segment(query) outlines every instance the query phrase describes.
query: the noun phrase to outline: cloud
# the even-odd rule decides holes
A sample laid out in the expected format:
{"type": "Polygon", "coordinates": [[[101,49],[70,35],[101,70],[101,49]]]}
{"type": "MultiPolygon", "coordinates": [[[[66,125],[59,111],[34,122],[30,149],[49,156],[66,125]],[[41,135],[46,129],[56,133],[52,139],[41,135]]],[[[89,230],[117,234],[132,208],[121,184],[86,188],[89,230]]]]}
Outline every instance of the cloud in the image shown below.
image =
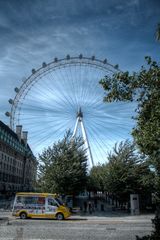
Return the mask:
{"type": "MultiPolygon", "coordinates": [[[[90,56],[94,55],[101,59],[108,58],[108,61],[114,64],[119,64],[122,70],[138,70],[143,63],[144,55],[149,54],[155,58],[160,49],[160,46],[155,44],[154,37],[155,27],[159,20],[159,14],[160,2],[155,0],[151,1],[147,0],[114,0],[110,1],[102,0],[47,0],[29,0],[25,1],[19,0],[6,0],[0,2],[0,98],[1,102],[0,109],[0,119],[6,122],[7,120],[4,116],[4,112],[9,109],[8,99],[15,97],[14,87],[19,87],[22,83],[22,79],[28,77],[31,73],[32,68],[39,68],[44,61],[48,62],[52,61],[54,57],[63,58],[68,54],[72,56],[77,56],[81,53],[85,56],[90,56]]],[[[127,110],[119,115],[123,118],[126,113],[127,114],[127,110]]]]}

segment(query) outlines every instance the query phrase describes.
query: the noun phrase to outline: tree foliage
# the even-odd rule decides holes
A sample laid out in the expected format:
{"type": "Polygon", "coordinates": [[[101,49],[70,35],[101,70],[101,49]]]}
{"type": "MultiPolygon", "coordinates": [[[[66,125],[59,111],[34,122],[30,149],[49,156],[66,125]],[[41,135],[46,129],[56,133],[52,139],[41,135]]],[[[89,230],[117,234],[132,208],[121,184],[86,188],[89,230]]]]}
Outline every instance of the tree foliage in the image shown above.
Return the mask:
{"type": "MultiPolygon", "coordinates": [[[[100,81],[103,87],[106,91],[106,96],[103,100],[107,102],[116,101],[138,101],[138,106],[136,110],[137,114],[136,118],[137,122],[137,126],[133,129],[132,133],[137,144],[142,152],[150,157],[153,167],[154,165],[156,176],[155,180],[156,185],[157,197],[157,217],[153,220],[155,224],[155,232],[150,236],[146,236],[142,238],[137,237],[137,239],[159,239],[160,219],[160,66],[157,62],[152,60],[151,57],[146,57],[147,65],[145,68],[143,65],[138,73],[129,74],[129,72],[120,72],[112,77],[106,77],[100,81]]],[[[158,24],[156,31],[156,37],[157,41],[160,41],[160,24],[158,24]]]]}
{"type": "Polygon", "coordinates": [[[81,139],[77,138],[73,139],[70,132],[67,132],[63,139],[57,143],[53,144],[53,146],[48,148],[43,151],[41,155],[39,155],[39,159],[41,163],[40,166],[40,177],[39,182],[42,190],[44,191],[51,192],[55,193],[55,192],[63,194],[75,194],[85,189],[87,181],[87,158],[85,149],[83,147],[83,143],[81,139]]]}
{"type": "Polygon", "coordinates": [[[135,148],[135,145],[130,143],[129,141],[124,141],[126,142],[122,142],[118,145],[116,144],[112,153],[109,154],[108,159],[109,161],[107,165],[108,167],[108,172],[106,176],[106,188],[110,192],[114,194],[119,201],[124,202],[129,200],[130,194],[134,193],[138,193],[142,195],[145,193],[151,193],[153,186],[153,181],[154,175],[150,170],[146,160],[144,156],[140,154],[138,154],[135,148]]]}
{"type": "Polygon", "coordinates": [[[106,168],[106,164],[98,164],[97,166],[93,166],[90,172],[88,182],[88,190],[93,191],[104,191],[105,189],[105,180],[104,182],[106,175],[107,170],[106,168]]]}
{"type": "MultiPolygon", "coordinates": [[[[156,237],[157,233],[157,229],[160,228],[160,169],[160,66],[157,62],[152,60],[151,57],[146,57],[147,66],[142,66],[138,73],[129,74],[129,72],[120,72],[112,77],[106,77],[100,81],[103,87],[106,91],[106,95],[104,101],[108,102],[115,101],[137,101],[138,105],[136,110],[137,114],[136,118],[137,124],[135,128],[133,129],[132,134],[141,152],[149,156],[151,161],[152,166],[155,170],[156,201],[157,208],[155,222],[157,218],[158,219],[156,223],[155,232],[150,236],[143,237],[146,239],[159,239],[156,237]]],[[[160,25],[158,25],[157,30],[157,40],[160,41],[160,25]]]]}
{"type": "Polygon", "coordinates": [[[144,236],[142,237],[136,236],[136,240],[159,240],[160,238],[160,219],[158,217],[154,217],[156,218],[152,219],[152,223],[154,226],[154,231],[152,231],[151,235],[144,236]]]}
{"type": "Polygon", "coordinates": [[[132,132],[133,136],[141,151],[152,158],[154,165],[156,170],[160,173],[160,165],[159,161],[160,155],[160,97],[160,68],[159,64],[154,61],[149,57],[146,56],[147,66],[141,68],[140,72],[131,74],[128,72],[120,72],[116,74],[111,77],[106,76],[104,80],[103,78],[100,82],[106,91],[106,95],[104,101],[108,102],[115,101],[138,101],[138,106],[136,110],[137,114],[136,119],[137,125],[132,132]]]}
{"type": "Polygon", "coordinates": [[[113,150],[108,156],[108,161],[104,164],[93,167],[90,172],[90,190],[105,191],[109,193],[115,197],[121,203],[125,202],[129,202],[130,194],[134,193],[138,193],[142,195],[149,194],[153,191],[154,173],[150,171],[148,160],[144,155],[137,153],[136,149],[134,144],[130,143],[129,141],[125,141],[115,145],[113,150]]]}

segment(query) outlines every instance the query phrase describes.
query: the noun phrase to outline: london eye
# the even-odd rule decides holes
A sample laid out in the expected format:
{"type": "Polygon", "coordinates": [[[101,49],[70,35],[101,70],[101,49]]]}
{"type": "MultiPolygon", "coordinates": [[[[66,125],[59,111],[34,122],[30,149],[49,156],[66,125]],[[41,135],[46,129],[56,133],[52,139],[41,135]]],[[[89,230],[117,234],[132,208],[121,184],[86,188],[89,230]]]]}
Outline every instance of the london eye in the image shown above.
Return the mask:
{"type": "Polygon", "coordinates": [[[29,133],[29,143],[32,149],[35,154],[39,153],[45,148],[62,139],[67,129],[73,131],[73,136],[82,134],[83,138],[86,143],[86,147],[88,150],[88,154],[91,165],[95,164],[105,162],[107,158],[107,152],[111,151],[115,143],[130,137],[130,132],[133,126],[133,121],[131,118],[133,111],[132,103],[117,102],[107,103],[103,103],[104,91],[99,81],[107,75],[111,76],[119,70],[105,59],[101,60],[96,59],[95,56],[90,57],[85,57],[81,54],[77,57],[71,57],[68,55],[63,59],[54,58],[50,63],[43,62],[39,69],[32,69],[32,74],[23,81],[20,87],[15,87],[15,95],[14,99],[8,99],[11,106],[11,110],[5,114],[10,118],[10,127],[14,130],[16,125],[22,125],[29,133]]]}

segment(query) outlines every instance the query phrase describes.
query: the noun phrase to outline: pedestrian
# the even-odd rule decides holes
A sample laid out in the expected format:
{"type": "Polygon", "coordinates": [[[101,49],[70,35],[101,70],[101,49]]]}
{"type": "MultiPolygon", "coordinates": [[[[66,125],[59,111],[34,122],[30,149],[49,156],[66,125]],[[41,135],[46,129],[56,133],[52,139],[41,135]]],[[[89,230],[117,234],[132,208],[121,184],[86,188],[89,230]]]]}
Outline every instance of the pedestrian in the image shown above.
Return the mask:
{"type": "Polygon", "coordinates": [[[95,198],[94,201],[95,210],[97,210],[97,198],[95,198]]]}
{"type": "Polygon", "coordinates": [[[86,214],[87,210],[87,203],[88,202],[84,201],[84,211],[86,214]]]}
{"type": "Polygon", "coordinates": [[[90,200],[88,203],[88,209],[90,214],[92,214],[92,204],[90,200]]]}

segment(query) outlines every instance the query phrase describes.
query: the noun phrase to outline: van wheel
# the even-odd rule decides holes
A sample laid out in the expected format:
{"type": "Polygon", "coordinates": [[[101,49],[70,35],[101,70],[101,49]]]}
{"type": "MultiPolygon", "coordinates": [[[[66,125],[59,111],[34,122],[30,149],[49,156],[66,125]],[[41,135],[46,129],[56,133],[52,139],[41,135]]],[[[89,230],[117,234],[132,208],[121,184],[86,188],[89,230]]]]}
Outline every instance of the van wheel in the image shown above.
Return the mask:
{"type": "Polygon", "coordinates": [[[59,220],[63,220],[64,219],[64,215],[61,213],[57,213],[56,215],[56,219],[59,220]]]}
{"type": "Polygon", "coordinates": [[[20,215],[20,218],[23,219],[27,219],[27,214],[24,212],[23,211],[20,215]]]}

